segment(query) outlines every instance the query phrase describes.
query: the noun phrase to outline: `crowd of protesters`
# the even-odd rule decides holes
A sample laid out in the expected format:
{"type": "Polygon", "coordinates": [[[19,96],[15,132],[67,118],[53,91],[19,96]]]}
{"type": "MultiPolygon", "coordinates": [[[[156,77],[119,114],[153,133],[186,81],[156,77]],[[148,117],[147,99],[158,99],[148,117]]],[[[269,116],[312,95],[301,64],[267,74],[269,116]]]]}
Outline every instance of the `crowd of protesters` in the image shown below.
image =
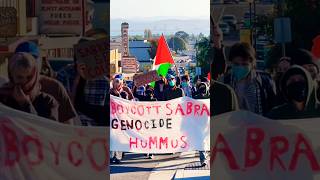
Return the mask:
{"type": "MultiPolygon", "coordinates": [[[[16,48],[15,53],[8,59],[8,77],[1,77],[0,98],[0,102],[12,108],[66,124],[88,126],[108,126],[108,115],[109,110],[108,106],[109,92],[109,81],[107,76],[92,80],[86,80],[83,71],[78,65],[76,59],[70,64],[56,72],[51,68],[50,64],[46,58],[41,58],[38,45],[32,41],[21,42],[16,48]]],[[[85,39],[81,39],[78,43],[88,41],[85,39]]]]}
{"type": "Polygon", "coordinates": [[[298,119],[305,118],[320,117],[319,101],[320,99],[320,89],[319,85],[320,75],[317,61],[310,51],[298,48],[293,50],[286,56],[278,59],[274,69],[262,71],[257,70],[256,65],[256,57],[255,52],[252,46],[246,43],[235,43],[230,49],[228,59],[225,58],[224,49],[222,42],[222,32],[216,25],[213,30],[213,41],[214,53],[212,65],[211,65],[213,81],[211,83],[211,111],[213,116],[227,112],[237,110],[246,110],[275,120],[284,119],[298,119]]]}
{"type": "MultiPolygon", "coordinates": [[[[152,87],[151,84],[146,84],[138,87],[134,85],[132,86],[126,83],[125,79],[122,74],[117,74],[112,77],[110,88],[110,93],[111,95],[126,99],[132,101],[166,101],[182,97],[187,96],[194,99],[210,99],[210,82],[207,77],[197,76],[192,81],[189,75],[173,76],[175,75],[168,74],[164,77],[165,76],[160,76],[160,80],[156,81],[152,87]]],[[[124,152],[111,152],[110,156],[111,158],[111,163],[120,163],[124,156],[124,152]]],[[[201,150],[200,155],[200,162],[204,167],[207,162],[207,154],[201,150]]],[[[151,154],[147,154],[148,159],[154,156],[151,154]]]]}

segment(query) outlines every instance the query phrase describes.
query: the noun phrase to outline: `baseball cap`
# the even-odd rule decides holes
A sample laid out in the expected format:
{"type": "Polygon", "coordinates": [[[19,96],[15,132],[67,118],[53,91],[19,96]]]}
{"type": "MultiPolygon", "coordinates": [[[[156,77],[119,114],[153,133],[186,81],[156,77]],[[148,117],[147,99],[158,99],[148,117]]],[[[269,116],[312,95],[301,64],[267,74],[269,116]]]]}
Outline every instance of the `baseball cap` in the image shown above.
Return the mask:
{"type": "Polygon", "coordinates": [[[118,74],[114,76],[115,79],[119,79],[123,80],[123,75],[122,74],[118,74]]]}
{"type": "Polygon", "coordinates": [[[166,79],[170,80],[171,79],[175,79],[175,77],[173,75],[169,74],[167,74],[166,79]]]}
{"type": "Polygon", "coordinates": [[[31,41],[25,41],[27,42],[23,42],[18,45],[15,51],[15,53],[22,52],[28,53],[32,55],[33,57],[37,59],[40,55],[39,49],[36,43],[35,43],[31,41]]]}

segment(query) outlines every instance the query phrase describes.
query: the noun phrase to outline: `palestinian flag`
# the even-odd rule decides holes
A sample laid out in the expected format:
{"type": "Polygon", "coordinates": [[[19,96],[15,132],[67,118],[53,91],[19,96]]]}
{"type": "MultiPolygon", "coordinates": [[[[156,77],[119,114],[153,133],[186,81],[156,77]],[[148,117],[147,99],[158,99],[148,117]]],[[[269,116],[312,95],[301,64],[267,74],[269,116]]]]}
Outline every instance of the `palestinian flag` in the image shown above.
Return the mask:
{"type": "MultiPolygon", "coordinates": [[[[170,67],[171,69],[172,64],[174,64],[174,61],[171,54],[170,50],[166,41],[163,35],[162,34],[158,41],[158,45],[156,54],[153,66],[153,70],[157,70],[157,72],[159,76],[161,75],[165,77],[166,77],[167,74],[170,67]]],[[[154,83],[156,82],[152,82],[151,84],[154,88],[154,83]]]]}

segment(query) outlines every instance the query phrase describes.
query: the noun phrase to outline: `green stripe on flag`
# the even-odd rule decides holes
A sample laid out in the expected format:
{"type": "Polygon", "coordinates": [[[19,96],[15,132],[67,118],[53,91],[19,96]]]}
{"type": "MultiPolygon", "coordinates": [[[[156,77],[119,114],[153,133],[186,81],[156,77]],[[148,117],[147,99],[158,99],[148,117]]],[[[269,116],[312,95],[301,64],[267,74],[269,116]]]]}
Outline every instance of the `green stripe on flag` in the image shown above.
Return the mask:
{"type": "Polygon", "coordinates": [[[161,64],[157,70],[158,74],[158,75],[162,75],[162,76],[166,77],[167,74],[169,69],[171,66],[171,64],[169,63],[163,63],[165,64],[161,64]]]}
{"type": "MultiPolygon", "coordinates": [[[[157,72],[159,76],[161,75],[165,77],[166,77],[167,74],[169,69],[171,66],[171,64],[169,63],[165,63],[160,65],[159,66],[157,70],[157,72]]],[[[155,87],[155,83],[154,81],[149,84],[149,85],[154,88],[155,87]]]]}

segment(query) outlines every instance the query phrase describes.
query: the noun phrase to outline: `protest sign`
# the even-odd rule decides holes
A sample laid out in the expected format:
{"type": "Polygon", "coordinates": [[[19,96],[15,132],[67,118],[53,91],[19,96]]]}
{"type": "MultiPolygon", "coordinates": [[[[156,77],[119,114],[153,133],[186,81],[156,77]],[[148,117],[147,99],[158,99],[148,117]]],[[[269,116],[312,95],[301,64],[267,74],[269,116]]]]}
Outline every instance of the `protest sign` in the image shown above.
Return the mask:
{"type": "Polygon", "coordinates": [[[66,180],[75,179],[79,180],[98,179],[104,180],[108,176],[109,160],[109,138],[107,138],[108,129],[100,127],[85,127],[65,125],[54,121],[12,109],[0,104],[0,180],[26,180],[30,179],[35,180],[53,179],[66,180]]]}
{"type": "Polygon", "coordinates": [[[0,7],[0,37],[15,37],[17,33],[17,10],[13,7],[0,7]]]}
{"type": "Polygon", "coordinates": [[[82,33],[83,15],[82,16],[83,9],[82,4],[82,0],[66,0],[62,1],[50,0],[40,0],[39,15],[39,25],[40,33],[45,34],[76,34],[80,35],[82,33]]]}
{"type": "Polygon", "coordinates": [[[319,140],[320,134],[319,126],[320,118],[308,119],[284,120],[271,120],[261,116],[245,111],[239,111],[224,114],[214,117],[211,122],[211,129],[213,134],[211,137],[211,169],[213,169],[212,179],[237,180],[257,179],[262,180],[281,180],[288,179],[292,180],[311,179],[320,179],[319,173],[320,171],[320,144],[319,140]]]}
{"type": "Polygon", "coordinates": [[[145,153],[165,153],[182,152],[196,150],[209,150],[210,142],[210,126],[209,122],[210,112],[210,99],[198,100],[192,99],[188,97],[183,97],[167,101],[140,102],[136,101],[129,101],[118,97],[110,96],[110,149],[114,151],[119,151],[145,153]]]}
{"type": "Polygon", "coordinates": [[[108,39],[100,39],[98,40],[83,42],[74,46],[76,58],[77,58],[77,64],[79,64],[80,68],[83,72],[85,75],[86,79],[93,79],[101,77],[109,74],[109,69],[107,65],[107,60],[109,48],[109,44],[107,40],[108,39]]]}
{"type": "Polygon", "coordinates": [[[137,61],[135,57],[131,56],[124,57],[124,55],[121,60],[122,72],[125,73],[136,73],[137,71],[137,61]]]}
{"type": "Polygon", "coordinates": [[[154,71],[150,71],[144,74],[138,74],[133,77],[134,82],[137,87],[138,87],[142,85],[144,85],[154,81],[157,81],[161,79],[158,75],[156,70],[152,70],[154,71]]]}

